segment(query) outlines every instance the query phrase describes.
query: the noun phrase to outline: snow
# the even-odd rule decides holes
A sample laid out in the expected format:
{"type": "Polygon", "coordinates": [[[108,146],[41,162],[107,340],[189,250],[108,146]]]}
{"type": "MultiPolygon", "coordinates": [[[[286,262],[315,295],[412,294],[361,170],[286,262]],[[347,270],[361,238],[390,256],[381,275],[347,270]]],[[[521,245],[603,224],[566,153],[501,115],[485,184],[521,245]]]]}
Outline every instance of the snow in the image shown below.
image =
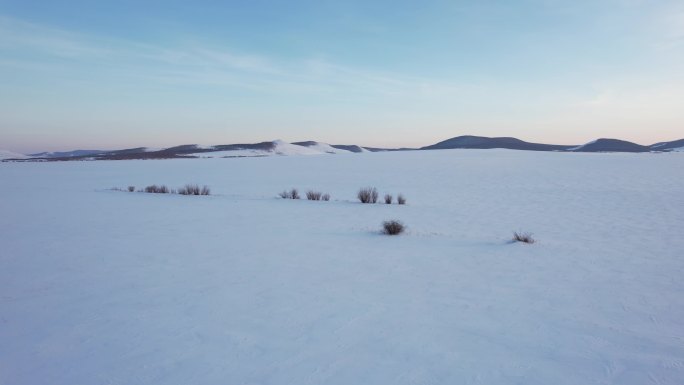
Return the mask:
{"type": "Polygon", "coordinates": [[[321,143],[311,147],[292,144],[281,140],[275,140],[273,149],[268,150],[252,149],[231,150],[194,153],[189,155],[201,158],[215,158],[238,157],[258,157],[278,155],[290,156],[297,155],[318,155],[334,153],[351,153],[348,151],[336,149],[329,145],[321,143]]]}
{"type": "Polygon", "coordinates": [[[217,151],[205,152],[189,154],[191,156],[202,158],[221,158],[244,157],[251,157],[270,156],[275,154],[269,151],[264,150],[250,149],[242,149],[240,150],[235,150],[217,151]]]}
{"type": "Polygon", "coordinates": [[[669,151],[676,152],[684,152],[684,147],[677,147],[679,148],[674,148],[669,151]]]}
{"type": "Polygon", "coordinates": [[[197,149],[208,150],[212,150],[216,147],[212,145],[206,145],[196,144],[194,145],[197,149]]]}
{"type": "Polygon", "coordinates": [[[313,145],[309,146],[306,147],[313,150],[315,150],[321,153],[340,154],[348,154],[352,153],[351,151],[340,149],[333,147],[329,144],[325,143],[317,142],[313,145]]]}
{"type": "Polygon", "coordinates": [[[595,140],[588,142],[582,145],[576,147],[568,148],[567,151],[576,151],[582,149],[587,146],[588,146],[597,142],[599,140],[595,140]]]}
{"type": "Polygon", "coordinates": [[[680,384],[684,374],[684,236],[684,199],[684,154],[597,154],[483,150],[446,150],[357,154],[353,156],[283,157],[25,163],[0,163],[0,180],[12,183],[0,193],[0,384],[281,384],[680,384]],[[177,187],[187,183],[208,184],[214,196],[202,197],[110,191],[110,187],[143,186],[155,183],[177,187]],[[380,193],[405,194],[408,205],[364,205],[354,202],[358,187],[375,185],[380,193]],[[331,193],[330,203],[278,199],[275,194],[291,186],[331,193]],[[398,218],[408,226],[408,233],[394,237],[378,234],[381,221],[398,218]],[[533,245],[508,243],[514,230],[531,231],[538,242],[533,245]]]}
{"type": "Polygon", "coordinates": [[[0,150],[0,160],[7,159],[25,159],[29,156],[22,154],[6,150],[0,150]]]}
{"type": "Polygon", "coordinates": [[[322,153],[320,151],[303,146],[292,144],[281,140],[277,140],[273,142],[275,146],[273,152],[279,155],[319,155],[322,153]]]}

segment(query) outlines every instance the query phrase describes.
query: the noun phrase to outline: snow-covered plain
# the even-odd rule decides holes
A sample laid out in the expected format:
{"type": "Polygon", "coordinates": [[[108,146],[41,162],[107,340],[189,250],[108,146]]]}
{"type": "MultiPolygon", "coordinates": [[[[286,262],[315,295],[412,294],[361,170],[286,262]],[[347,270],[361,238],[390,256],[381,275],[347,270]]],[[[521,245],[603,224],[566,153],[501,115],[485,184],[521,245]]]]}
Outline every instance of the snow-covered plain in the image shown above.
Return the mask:
{"type": "Polygon", "coordinates": [[[0,164],[0,384],[610,384],[681,384],[684,375],[684,154],[589,154],[487,150],[444,150],[324,156],[0,164]],[[119,192],[108,188],[160,184],[177,187],[189,182],[209,185],[215,195],[204,197],[119,192]],[[408,206],[364,205],[354,202],[357,189],[375,185],[381,193],[406,194],[408,206]],[[312,188],[333,194],[330,203],[276,199],[277,192],[290,187],[312,188]],[[408,233],[394,238],[378,234],[381,221],[396,218],[408,224],[408,233]],[[531,245],[509,243],[513,230],[532,231],[538,243],[531,245]]]}

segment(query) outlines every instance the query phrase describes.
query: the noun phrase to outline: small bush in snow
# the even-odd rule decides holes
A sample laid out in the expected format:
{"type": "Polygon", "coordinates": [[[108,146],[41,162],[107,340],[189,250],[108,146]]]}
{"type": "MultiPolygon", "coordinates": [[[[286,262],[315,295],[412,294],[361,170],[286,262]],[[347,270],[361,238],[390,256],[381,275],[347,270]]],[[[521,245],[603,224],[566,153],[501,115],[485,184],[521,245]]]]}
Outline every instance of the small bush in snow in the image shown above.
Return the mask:
{"type": "Polygon", "coordinates": [[[327,194],[323,194],[323,197],[322,195],[321,200],[325,201],[329,201],[331,197],[330,194],[326,193],[327,194]]]}
{"type": "Polygon", "coordinates": [[[524,232],[514,232],[512,241],[516,242],[520,242],[524,243],[531,244],[535,243],[535,239],[533,238],[531,233],[524,232]]]}
{"type": "Polygon", "coordinates": [[[185,186],[178,189],[177,193],[181,195],[210,195],[210,191],[209,187],[205,185],[201,189],[198,185],[194,184],[186,184],[185,186]]]}
{"type": "Polygon", "coordinates": [[[198,185],[194,185],[188,184],[178,189],[177,193],[181,195],[199,195],[199,189],[200,189],[198,185]]]}
{"type": "Polygon", "coordinates": [[[323,195],[321,192],[311,191],[311,190],[306,192],[306,196],[308,200],[314,200],[316,201],[321,200],[321,199],[323,195]]]}
{"type": "Polygon", "coordinates": [[[393,198],[391,194],[387,194],[384,196],[384,200],[385,204],[392,204],[393,198]]]}
{"type": "Polygon", "coordinates": [[[289,191],[286,190],[280,193],[279,196],[284,199],[300,199],[300,197],[299,193],[297,189],[294,188],[289,191]]]}
{"type": "Polygon", "coordinates": [[[169,193],[170,191],[167,186],[163,185],[159,186],[155,185],[152,185],[145,187],[144,192],[149,193],[169,193]]]}
{"type": "Polygon", "coordinates": [[[364,188],[360,189],[357,195],[358,199],[363,203],[376,203],[378,198],[378,193],[376,188],[372,187],[366,187],[368,188],[364,188]]]}
{"type": "Polygon", "coordinates": [[[399,194],[397,198],[397,201],[399,205],[403,205],[406,204],[406,198],[402,195],[404,194],[399,194]]]}
{"type": "Polygon", "coordinates": [[[383,232],[388,235],[397,235],[403,232],[405,228],[405,226],[401,222],[394,220],[389,220],[391,221],[387,221],[383,222],[383,232]]]}
{"type": "Polygon", "coordinates": [[[135,186],[128,186],[128,192],[134,192],[135,190],[135,186]]]}

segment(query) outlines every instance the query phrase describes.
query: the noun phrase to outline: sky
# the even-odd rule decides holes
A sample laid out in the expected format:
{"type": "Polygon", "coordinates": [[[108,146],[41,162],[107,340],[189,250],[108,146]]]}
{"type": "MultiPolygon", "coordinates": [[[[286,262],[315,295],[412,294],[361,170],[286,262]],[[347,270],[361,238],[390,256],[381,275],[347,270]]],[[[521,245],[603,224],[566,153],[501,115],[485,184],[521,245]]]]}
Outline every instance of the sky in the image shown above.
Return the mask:
{"type": "Polygon", "coordinates": [[[117,149],[143,146],[162,147],[195,143],[209,145],[280,140],[292,141],[315,140],[328,143],[389,147],[425,146],[457,135],[514,136],[527,141],[561,144],[581,144],[600,137],[618,138],[645,144],[684,138],[684,1],[633,0],[371,1],[184,1],[0,0],[0,149],[24,153],[76,149],[117,149]]]}

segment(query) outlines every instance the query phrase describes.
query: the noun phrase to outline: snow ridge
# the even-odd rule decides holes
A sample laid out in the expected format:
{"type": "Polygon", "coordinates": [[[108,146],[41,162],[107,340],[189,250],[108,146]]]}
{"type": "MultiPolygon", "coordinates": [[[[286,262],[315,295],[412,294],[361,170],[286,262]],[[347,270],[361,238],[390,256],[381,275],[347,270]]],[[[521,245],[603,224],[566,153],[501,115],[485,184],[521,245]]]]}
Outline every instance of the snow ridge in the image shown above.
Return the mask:
{"type": "Polygon", "coordinates": [[[285,156],[317,155],[332,154],[351,153],[350,151],[337,149],[328,144],[324,143],[315,142],[311,145],[302,145],[289,143],[279,139],[272,142],[274,146],[270,149],[244,149],[217,151],[210,151],[190,154],[188,155],[205,158],[240,157],[255,157],[272,156],[276,155],[285,156]]]}
{"type": "Polygon", "coordinates": [[[26,155],[6,150],[0,150],[0,160],[9,159],[23,159],[30,158],[26,155]]]}

